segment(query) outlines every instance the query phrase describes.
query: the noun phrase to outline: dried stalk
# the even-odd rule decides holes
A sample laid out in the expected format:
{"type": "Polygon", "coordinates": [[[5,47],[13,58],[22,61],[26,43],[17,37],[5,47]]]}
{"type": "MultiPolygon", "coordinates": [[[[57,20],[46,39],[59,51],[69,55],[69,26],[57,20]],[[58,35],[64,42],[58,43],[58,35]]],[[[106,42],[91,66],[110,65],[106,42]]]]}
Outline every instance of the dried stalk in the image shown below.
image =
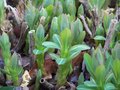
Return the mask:
{"type": "Polygon", "coordinates": [[[70,90],[76,90],[76,86],[73,84],[68,82],[66,83],[70,86],[70,90]]]}
{"type": "Polygon", "coordinates": [[[115,31],[115,28],[117,24],[117,20],[116,19],[112,19],[110,24],[106,38],[106,39],[104,47],[104,51],[105,53],[108,49],[109,51],[110,41],[111,41],[115,31]]]}
{"type": "Polygon", "coordinates": [[[86,31],[90,36],[91,38],[93,36],[92,33],[89,28],[85,20],[85,18],[82,14],[80,17],[82,21],[86,31]]]}
{"type": "Polygon", "coordinates": [[[47,81],[45,81],[47,80],[43,78],[41,79],[40,80],[40,84],[44,85],[45,87],[49,88],[49,90],[56,88],[53,86],[55,85],[53,85],[47,81]]]}
{"type": "Polygon", "coordinates": [[[89,8],[89,5],[88,0],[79,0],[79,2],[83,5],[85,12],[88,16],[88,17],[92,17],[92,13],[89,8]]]}
{"type": "Polygon", "coordinates": [[[116,17],[119,22],[120,20],[120,7],[117,7],[116,13],[116,17]]]}
{"type": "Polygon", "coordinates": [[[68,90],[64,87],[66,86],[62,86],[57,90],[68,90]]]}
{"type": "Polygon", "coordinates": [[[31,30],[30,32],[29,30],[29,50],[30,60],[31,58],[30,62],[30,66],[32,66],[35,60],[33,53],[33,52],[35,45],[35,40],[34,36],[35,34],[35,30],[31,30]]]}

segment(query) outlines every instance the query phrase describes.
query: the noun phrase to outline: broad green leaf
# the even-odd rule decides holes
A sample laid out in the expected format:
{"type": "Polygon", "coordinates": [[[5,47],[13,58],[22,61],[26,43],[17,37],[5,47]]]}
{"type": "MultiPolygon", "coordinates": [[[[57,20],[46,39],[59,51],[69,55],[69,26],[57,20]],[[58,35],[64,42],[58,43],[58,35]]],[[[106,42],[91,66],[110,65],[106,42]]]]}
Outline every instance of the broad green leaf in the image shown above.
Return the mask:
{"type": "Polygon", "coordinates": [[[12,80],[14,85],[18,86],[19,84],[19,76],[22,74],[23,70],[22,66],[19,65],[19,60],[18,55],[14,52],[11,59],[11,63],[8,68],[9,70],[10,75],[11,79],[12,80]]]}
{"type": "MultiPolygon", "coordinates": [[[[97,61],[96,63],[96,65],[98,61],[98,65],[103,64],[104,64],[104,58],[103,51],[101,46],[100,46],[98,47],[97,47],[93,54],[93,58],[94,56],[97,61]]],[[[95,63],[94,62],[94,64],[95,64],[95,63]]]]}
{"type": "Polygon", "coordinates": [[[43,0],[34,0],[33,3],[37,8],[42,4],[43,0]]]}
{"type": "Polygon", "coordinates": [[[57,64],[60,65],[65,65],[66,61],[67,62],[66,58],[60,58],[56,59],[57,64]]]}
{"type": "Polygon", "coordinates": [[[4,20],[5,18],[5,13],[4,4],[4,0],[1,0],[0,3],[0,26],[1,24],[4,20]]]}
{"type": "Polygon", "coordinates": [[[99,9],[101,9],[103,6],[105,2],[105,0],[97,0],[97,4],[99,9]]]}
{"type": "Polygon", "coordinates": [[[72,35],[71,31],[67,28],[65,29],[60,33],[60,37],[61,45],[63,49],[68,49],[71,45],[72,40],[71,42],[72,39],[72,35]]]}
{"type": "Polygon", "coordinates": [[[92,88],[90,87],[96,88],[97,86],[97,84],[91,81],[85,81],[84,84],[86,86],[92,88]]]}
{"type": "Polygon", "coordinates": [[[120,54],[119,56],[120,52],[120,44],[117,42],[115,46],[112,50],[112,55],[114,59],[120,59],[120,54]]]}
{"type": "Polygon", "coordinates": [[[64,3],[65,7],[65,11],[63,11],[73,16],[75,16],[76,12],[75,1],[73,0],[66,0],[64,1],[65,5],[64,3]]]}
{"type": "Polygon", "coordinates": [[[70,50],[70,57],[73,59],[74,58],[79,54],[80,54],[81,51],[90,49],[90,47],[86,45],[75,45],[71,47],[70,50]]]}
{"type": "Polygon", "coordinates": [[[84,82],[84,77],[83,73],[81,73],[78,79],[78,85],[85,83],[84,82]]]}
{"type": "Polygon", "coordinates": [[[84,9],[82,4],[81,4],[78,9],[78,17],[80,15],[84,15],[84,9]]]}
{"type": "Polygon", "coordinates": [[[62,14],[63,12],[63,7],[61,1],[56,1],[56,5],[55,10],[56,12],[55,13],[57,16],[62,14]]]}
{"type": "Polygon", "coordinates": [[[106,32],[107,34],[110,23],[111,19],[115,16],[112,14],[105,13],[104,17],[103,18],[103,24],[106,32]]]}
{"type": "Polygon", "coordinates": [[[50,5],[45,8],[48,14],[48,16],[51,16],[52,15],[54,6],[52,5],[50,5]]]}
{"type": "Polygon", "coordinates": [[[96,69],[95,73],[96,79],[96,83],[101,86],[102,86],[103,84],[104,86],[105,80],[105,74],[106,74],[105,70],[105,66],[101,64],[102,65],[99,65],[96,69]],[[101,84],[102,84],[102,85],[101,85],[101,84]]]}
{"type": "Polygon", "coordinates": [[[79,20],[81,19],[77,19],[75,22],[71,23],[71,30],[73,34],[73,40],[74,38],[73,43],[74,44],[78,44],[83,42],[85,36],[85,32],[83,30],[83,26],[81,21],[79,20]]]}
{"type": "Polygon", "coordinates": [[[40,24],[37,29],[36,32],[36,39],[37,41],[35,42],[43,42],[45,37],[45,32],[44,28],[42,24],[40,24]]]}
{"type": "Polygon", "coordinates": [[[97,6],[97,1],[99,0],[89,0],[89,3],[92,10],[95,6],[97,6]]]}
{"type": "Polygon", "coordinates": [[[9,65],[11,56],[10,50],[11,44],[10,44],[8,35],[4,32],[3,33],[0,37],[0,45],[2,52],[2,56],[4,60],[5,65],[9,65]]]}
{"type": "Polygon", "coordinates": [[[86,66],[87,69],[90,74],[94,79],[95,77],[94,72],[94,68],[92,59],[90,55],[86,53],[84,55],[84,59],[86,66]]]}
{"type": "Polygon", "coordinates": [[[48,7],[46,6],[53,5],[54,4],[54,0],[43,0],[43,3],[44,7],[48,7]]]}
{"type": "Polygon", "coordinates": [[[48,41],[44,42],[43,41],[42,45],[48,48],[59,49],[60,49],[59,45],[56,44],[56,43],[48,41]]]}
{"type": "Polygon", "coordinates": [[[59,30],[60,32],[67,28],[69,28],[69,23],[68,16],[64,14],[63,14],[59,16],[58,19],[59,30]]]}
{"type": "Polygon", "coordinates": [[[52,40],[53,38],[53,40],[61,49],[61,45],[60,38],[57,34],[54,34],[52,40]]]}
{"type": "Polygon", "coordinates": [[[104,90],[117,90],[113,84],[111,83],[107,83],[104,88],[104,90]]]}
{"type": "Polygon", "coordinates": [[[27,7],[25,11],[25,20],[30,28],[30,30],[35,29],[36,26],[38,21],[39,21],[39,13],[38,9],[33,6],[31,2],[28,2],[27,7]]]}
{"type": "Polygon", "coordinates": [[[41,54],[43,52],[41,50],[35,49],[34,48],[33,53],[36,55],[41,54]]]}
{"type": "Polygon", "coordinates": [[[102,25],[103,24],[99,24],[96,29],[96,35],[100,36],[98,35],[103,36],[104,36],[104,32],[105,34],[104,29],[102,25]]]}
{"type": "Polygon", "coordinates": [[[120,82],[120,69],[119,71],[120,65],[120,60],[114,60],[112,67],[112,71],[113,71],[116,82],[118,85],[120,82]]]}
{"type": "Polygon", "coordinates": [[[105,0],[89,0],[90,4],[91,9],[92,8],[97,7],[95,8],[101,9],[103,6],[105,2],[105,0]]]}
{"type": "Polygon", "coordinates": [[[83,84],[82,85],[78,85],[77,88],[77,90],[96,90],[96,89],[88,87],[83,84]]]}
{"type": "MultiPolygon", "coordinates": [[[[85,30],[84,32],[83,30],[78,37],[78,40],[76,41],[79,41],[79,44],[81,44],[85,38],[86,34],[85,30]]],[[[77,43],[78,43],[78,42],[77,42],[77,43]]]]}
{"type": "Polygon", "coordinates": [[[53,59],[57,62],[58,65],[62,65],[66,63],[66,59],[64,58],[59,58],[61,57],[53,53],[50,53],[50,55],[52,58],[53,59]]]}
{"type": "Polygon", "coordinates": [[[50,38],[51,40],[54,34],[59,34],[61,32],[57,29],[59,28],[58,25],[58,18],[57,17],[53,17],[50,30],[50,38]]]}
{"type": "Polygon", "coordinates": [[[75,45],[71,47],[70,52],[72,53],[77,51],[81,51],[90,49],[90,47],[86,45],[78,44],[79,45],[75,45]]]}
{"type": "Polygon", "coordinates": [[[106,59],[105,65],[106,71],[106,73],[110,72],[112,63],[113,63],[113,57],[107,52],[105,53],[106,59]]]}
{"type": "Polygon", "coordinates": [[[74,37],[76,33],[77,37],[79,33],[83,31],[83,26],[81,21],[79,21],[81,20],[77,18],[77,19],[74,23],[73,21],[73,25],[72,28],[73,26],[72,30],[74,34],[74,37]]]}
{"type": "Polygon", "coordinates": [[[60,58],[60,56],[56,54],[52,53],[49,54],[53,60],[58,60],[56,59],[60,58]]]}
{"type": "Polygon", "coordinates": [[[12,62],[12,66],[13,68],[17,68],[19,64],[18,61],[18,57],[16,52],[14,52],[11,59],[12,59],[11,62],[12,62]]]}
{"type": "Polygon", "coordinates": [[[95,40],[106,40],[105,37],[97,35],[97,36],[94,37],[95,40]]]}
{"type": "Polygon", "coordinates": [[[39,13],[41,18],[43,16],[47,18],[48,14],[45,8],[42,8],[39,13]]]}

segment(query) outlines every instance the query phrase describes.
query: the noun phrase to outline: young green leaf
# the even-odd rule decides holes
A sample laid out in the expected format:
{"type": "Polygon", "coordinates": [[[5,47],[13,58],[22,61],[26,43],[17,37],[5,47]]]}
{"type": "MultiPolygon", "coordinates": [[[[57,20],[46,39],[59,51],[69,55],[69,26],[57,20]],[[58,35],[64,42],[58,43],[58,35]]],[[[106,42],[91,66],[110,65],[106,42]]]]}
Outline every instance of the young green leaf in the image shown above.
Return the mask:
{"type": "Polygon", "coordinates": [[[71,31],[67,28],[63,30],[60,34],[60,39],[62,46],[62,47],[64,50],[69,48],[71,45],[72,39],[72,35],[71,31]]]}
{"type": "Polygon", "coordinates": [[[93,78],[95,78],[94,71],[93,72],[94,68],[93,63],[91,56],[89,54],[85,53],[84,55],[84,59],[86,66],[87,69],[90,74],[93,78]]]}
{"type": "Polygon", "coordinates": [[[55,34],[59,34],[60,32],[58,29],[58,18],[57,17],[53,17],[50,30],[50,39],[52,40],[53,35],[55,34]]]}
{"type": "Polygon", "coordinates": [[[33,6],[31,2],[29,1],[27,5],[27,7],[25,11],[25,20],[30,28],[30,30],[35,29],[36,29],[36,26],[39,21],[39,15],[40,17],[39,12],[39,10],[33,6]]]}
{"type": "Polygon", "coordinates": [[[35,55],[42,54],[43,51],[36,49],[34,49],[33,52],[35,55]]]}
{"type": "Polygon", "coordinates": [[[84,15],[84,10],[83,5],[80,5],[78,9],[78,17],[80,15],[84,15]]]}
{"type": "Polygon", "coordinates": [[[4,0],[1,0],[0,3],[0,28],[1,26],[1,25],[5,18],[5,13],[4,4],[4,0]]]}
{"type": "Polygon", "coordinates": [[[76,57],[76,56],[80,54],[81,51],[90,49],[90,47],[86,45],[75,45],[71,47],[70,50],[70,56],[72,59],[76,57]]]}
{"type": "Polygon", "coordinates": [[[97,35],[97,36],[94,37],[95,40],[106,40],[105,37],[97,35]]]}
{"type": "Polygon", "coordinates": [[[62,47],[61,44],[60,37],[56,34],[54,34],[52,39],[53,39],[54,42],[61,48],[62,47]]]}
{"type": "Polygon", "coordinates": [[[104,90],[117,90],[113,84],[111,83],[107,83],[104,88],[104,90]]]}
{"type": "Polygon", "coordinates": [[[43,41],[42,45],[48,48],[53,48],[60,49],[59,45],[56,44],[56,43],[48,41],[44,42],[43,41]]]}
{"type": "Polygon", "coordinates": [[[46,6],[53,5],[54,4],[54,0],[43,0],[43,3],[44,7],[48,7],[46,6]]]}
{"type": "Polygon", "coordinates": [[[62,14],[63,12],[63,7],[61,1],[56,1],[55,4],[55,14],[58,16],[62,14]]]}
{"type": "Polygon", "coordinates": [[[68,16],[64,14],[63,14],[59,16],[58,19],[58,23],[59,27],[58,25],[59,29],[60,32],[67,28],[69,28],[69,23],[68,16]]]}
{"type": "Polygon", "coordinates": [[[40,40],[40,42],[44,41],[45,35],[45,31],[43,25],[40,24],[37,29],[36,32],[36,36],[39,42],[40,40]]]}
{"type": "Polygon", "coordinates": [[[51,16],[52,15],[54,6],[52,5],[50,5],[45,8],[48,14],[48,16],[51,16]]]}
{"type": "Polygon", "coordinates": [[[76,12],[75,1],[73,0],[65,0],[64,3],[66,4],[64,4],[66,8],[65,7],[65,12],[73,16],[75,16],[76,12]]]}
{"type": "Polygon", "coordinates": [[[84,77],[83,73],[81,73],[78,79],[78,85],[85,83],[84,82],[84,77]]]}
{"type": "Polygon", "coordinates": [[[45,8],[42,8],[39,13],[41,18],[43,15],[46,19],[48,15],[48,14],[45,8]]]}

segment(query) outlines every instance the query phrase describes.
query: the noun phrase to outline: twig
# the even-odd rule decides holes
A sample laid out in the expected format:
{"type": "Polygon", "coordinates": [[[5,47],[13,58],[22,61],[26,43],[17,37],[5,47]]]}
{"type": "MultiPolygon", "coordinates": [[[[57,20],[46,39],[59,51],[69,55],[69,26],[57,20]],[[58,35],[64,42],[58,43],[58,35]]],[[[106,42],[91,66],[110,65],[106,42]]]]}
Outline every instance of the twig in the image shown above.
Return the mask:
{"type": "Polygon", "coordinates": [[[80,17],[84,25],[86,31],[90,36],[91,37],[92,37],[92,33],[89,28],[85,20],[85,18],[82,14],[80,17]]]}
{"type": "Polygon", "coordinates": [[[92,12],[92,16],[93,26],[93,30],[92,28],[93,37],[95,35],[96,29],[100,22],[100,19],[98,15],[98,9],[96,8],[94,8],[92,12]]]}
{"type": "Polygon", "coordinates": [[[79,2],[83,5],[85,12],[88,16],[88,17],[92,17],[92,13],[89,8],[90,7],[88,1],[89,0],[79,0],[79,2]]]}
{"type": "Polygon", "coordinates": [[[33,52],[35,45],[35,39],[34,38],[35,30],[31,30],[30,32],[29,30],[29,50],[30,60],[31,58],[30,62],[30,66],[32,66],[34,62],[34,57],[33,52]]]}
{"type": "Polygon", "coordinates": [[[57,90],[68,90],[64,87],[66,86],[62,86],[57,90]]]}
{"type": "Polygon", "coordinates": [[[76,86],[73,84],[68,82],[66,83],[70,86],[70,90],[76,90],[76,86]]]}
{"type": "Polygon", "coordinates": [[[116,16],[117,20],[120,21],[120,7],[118,6],[117,5],[116,16]]]}
{"type": "Polygon", "coordinates": [[[116,19],[112,19],[110,24],[106,38],[106,39],[104,47],[104,53],[108,50],[109,50],[110,43],[112,39],[113,35],[115,31],[116,23],[117,25],[117,20],[116,19]]]}
{"type": "Polygon", "coordinates": [[[50,90],[55,88],[54,85],[53,85],[47,81],[43,78],[41,79],[40,80],[40,84],[44,85],[46,87],[50,90]]]}

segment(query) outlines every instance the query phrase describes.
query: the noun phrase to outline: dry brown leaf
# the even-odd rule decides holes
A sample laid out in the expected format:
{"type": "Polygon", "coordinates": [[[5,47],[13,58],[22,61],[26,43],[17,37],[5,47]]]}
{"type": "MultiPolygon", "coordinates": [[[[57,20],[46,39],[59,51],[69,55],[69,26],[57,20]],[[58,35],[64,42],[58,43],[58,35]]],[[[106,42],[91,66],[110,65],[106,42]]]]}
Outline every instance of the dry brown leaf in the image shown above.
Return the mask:
{"type": "Polygon", "coordinates": [[[23,80],[20,86],[25,87],[28,85],[31,78],[28,71],[26,69],[22,77],[23,80]]]}

